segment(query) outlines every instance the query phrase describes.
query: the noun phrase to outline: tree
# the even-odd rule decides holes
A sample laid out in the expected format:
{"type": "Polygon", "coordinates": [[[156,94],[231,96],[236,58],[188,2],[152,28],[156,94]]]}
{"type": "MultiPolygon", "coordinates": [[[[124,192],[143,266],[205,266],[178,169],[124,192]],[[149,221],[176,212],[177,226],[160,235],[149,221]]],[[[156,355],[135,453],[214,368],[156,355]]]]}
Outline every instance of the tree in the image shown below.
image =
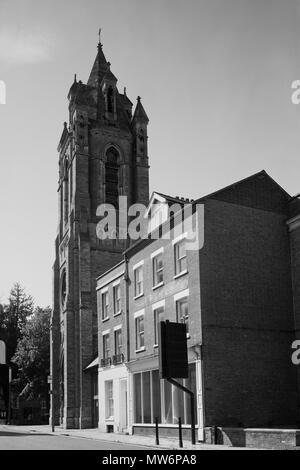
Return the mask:
{"type": "Polygon", "coordinates": [[[50,315],[51,311],[49,307],[45,309],[37,307],[33,315],[28,318],[25,324],[21,329],[21,337],[18,341],[17,348],[12,360],[18,367],[19,371],[19,380],[24,383],[30,383],[32,392],[35,396],[42,395],[46,396],[48,392],[47,375],[48,377],[50,366],[50,315]]]}
{"type": "Polygon", "coordinates": [[[8,305],[4,306],[0,318],[0,330],[6,342],[7,348],[7,358],[9,362],[16,350],[18,341],[21,337],[21,329],[25,326],[27,318],[33,314],[34,309],[34,305],[32,297],[26,294],[25,290],[19,283],[15,283],[10,293],[8,305]]]}

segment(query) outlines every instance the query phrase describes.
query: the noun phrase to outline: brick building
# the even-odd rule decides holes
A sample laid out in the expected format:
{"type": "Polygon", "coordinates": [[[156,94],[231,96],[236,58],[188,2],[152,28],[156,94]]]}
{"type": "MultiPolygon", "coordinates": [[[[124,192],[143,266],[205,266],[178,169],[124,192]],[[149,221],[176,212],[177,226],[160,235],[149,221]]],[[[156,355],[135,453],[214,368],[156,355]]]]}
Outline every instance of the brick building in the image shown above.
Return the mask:
{"type": "MultiPolygon", "coordinates": [[[[98,426],[103,430],[153,434],[155,416],[159,418],[161,433],[177,432],[175,428],[180,415],[186,433],[190,418],[189,400],[168,383],[158,379],[157,324],[159,320],[184,321],[188,326],[189,379],[185,383],[195,392],[196,400],[195,415],[199,439],[203,439],[206,427],[219,426],[230,428],[298,426],[299,418],[299,389],[295,367],[291,361],[291,345],[295,337],[295,327],[299,338],[299,325],[294,326],[297,319],[299,252],[299,215],[291,217],[291,207],[298,204],[263,171],[244,180],[194,202],[193,207],[200,204],[205,213],[198,232],[204,232],[204,243],[193,249],[185,249],[185,230],[178,231],[176,237],[140,240],[126,250],[123,262],[97,279],[99,335],[99,387],[103,406],[98,426]],[[122,364],[116,364],[110,357],[118,351],[122,353],[122,364]],[[118,290],[119,312],[116,316],[116,285],[120,286],[118,290]],[[120,413],[127,409],[126,419],[120,413]],[[116,336],[116,329],[122,336],[116,336]],[[121,384],[126,393],[122,394],[121,384]]],[[[151,206],[154,202],[162,207],[174,205],[184,207],[183,200],[154,193],[147,212],[151,215],[151,206]]]]}
{"type": "Polygon", "coordinates": [[[299,337],[300,311],[300,211],[298,198],[292,198],[263,171],[235,184],[188,204],[185,199],[154,193],[149,203],[149,171],[147,141],[148,118],[139,98],[134,113],[129,98],[117,90],[117,82],[99,44],[97,56],[87,83],[75,80],[69,92],[69,121],[65,124],[59,144],[59,220],[54,268],[54,288],[51,337],[51,367],[55,421],[69,428],[97,427],[108,432],[152,433],[155,417],[159,419],[162,434],[173,433],[181,416],[185,434],[190,423],[190,404],[188,398],[158,376],[157,324],[162,319],[187,323],[189,376],[185,383],[196,395],[195,415],[199,439],[204,439],[205,429],[213,426],[250,427],[296,426],[299,421],[299,378],[291,360],[291,343],[299,337]],[[101,214],[97,210],[102,203],[109,203],[120,213],[119,196],[126,196],[128,207],[136,202],[149,206],[145,213],[150,234],[160,226],[174,229],[170,237],[147,237],[131,244],[117,236],[101,241],[97,228],[101,214]],[[196,229],[198,244],[187,247],[188,238],[180,217],[188,205],[201,210],[196,229]]]}
{"type": "Polygon", "coordinates": [[[82,428],[97,426],[98,417],[97,388],[97,367],[90,365],[98,354],[96,290],[96,277],[121,260],[127,240],[110,240],[100,241],[95,232],[98,220],[97,209],[101,203],[110,203],[117,208],[118,196],[126,196],[129,206],[137,201],[147,205],[149,188],[148,178],[147,129],[148,119],[139,97],[133,114],[132,103],[125,93],[120,93],[117,88],[117,79],[112,72],[99,43],[97,56],[86,85],[75,78],[68,95],[69,105],[69,121],[65,124],[59,144],[59,181],[58,185],[59,221],[54,269],[54,294],[53,298],[51,364],[54,398],[55,421],[63,424],[67,428],[82,428]]]}

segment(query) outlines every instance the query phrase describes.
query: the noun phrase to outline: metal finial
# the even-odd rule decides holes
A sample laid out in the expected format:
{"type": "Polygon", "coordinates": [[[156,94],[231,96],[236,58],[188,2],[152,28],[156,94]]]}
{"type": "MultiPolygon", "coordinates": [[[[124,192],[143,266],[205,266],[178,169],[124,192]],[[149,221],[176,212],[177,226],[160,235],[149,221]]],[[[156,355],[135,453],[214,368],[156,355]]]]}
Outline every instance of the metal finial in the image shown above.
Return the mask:
{"type": "Polygon", "coordinates": [[[98,45],[101,45],[101,33],[102,29],[100,27],[99,29],[98,36],[99,38],[98,45]]]}

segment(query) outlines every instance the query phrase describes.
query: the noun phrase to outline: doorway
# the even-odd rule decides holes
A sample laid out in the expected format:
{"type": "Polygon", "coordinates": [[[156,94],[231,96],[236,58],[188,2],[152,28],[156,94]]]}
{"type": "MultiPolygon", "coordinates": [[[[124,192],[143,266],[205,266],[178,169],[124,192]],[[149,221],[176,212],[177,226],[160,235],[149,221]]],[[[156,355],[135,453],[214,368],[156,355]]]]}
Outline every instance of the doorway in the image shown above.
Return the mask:
{"type": "Polygon", "coordinates": [[[127,396],[128,394],[127,389],[127,379],[121,379],[120,382],[120,415],[119,413],[120,419],[120,431],[125,434],[128,430],[128,417],[127,396]]]}

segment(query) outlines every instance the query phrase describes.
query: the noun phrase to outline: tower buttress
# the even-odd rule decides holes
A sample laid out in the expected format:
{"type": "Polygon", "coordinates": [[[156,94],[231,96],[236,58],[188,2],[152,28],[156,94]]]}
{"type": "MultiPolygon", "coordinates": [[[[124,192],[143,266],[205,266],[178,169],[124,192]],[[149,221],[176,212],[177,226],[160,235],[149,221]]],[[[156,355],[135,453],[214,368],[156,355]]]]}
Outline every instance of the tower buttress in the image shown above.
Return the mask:
{"type": "Polygon", "coordinates": [[[148,126],[149,120],[147,115],[141,102],[141,99],[138,95],[137,103],[132,121],[132,127],[134,135],[135,170],[135,174],[134,178],[135,184],[135,197],[137,201],[146,205],[149,203],[149,168],[148,145],[148,126]]]}

